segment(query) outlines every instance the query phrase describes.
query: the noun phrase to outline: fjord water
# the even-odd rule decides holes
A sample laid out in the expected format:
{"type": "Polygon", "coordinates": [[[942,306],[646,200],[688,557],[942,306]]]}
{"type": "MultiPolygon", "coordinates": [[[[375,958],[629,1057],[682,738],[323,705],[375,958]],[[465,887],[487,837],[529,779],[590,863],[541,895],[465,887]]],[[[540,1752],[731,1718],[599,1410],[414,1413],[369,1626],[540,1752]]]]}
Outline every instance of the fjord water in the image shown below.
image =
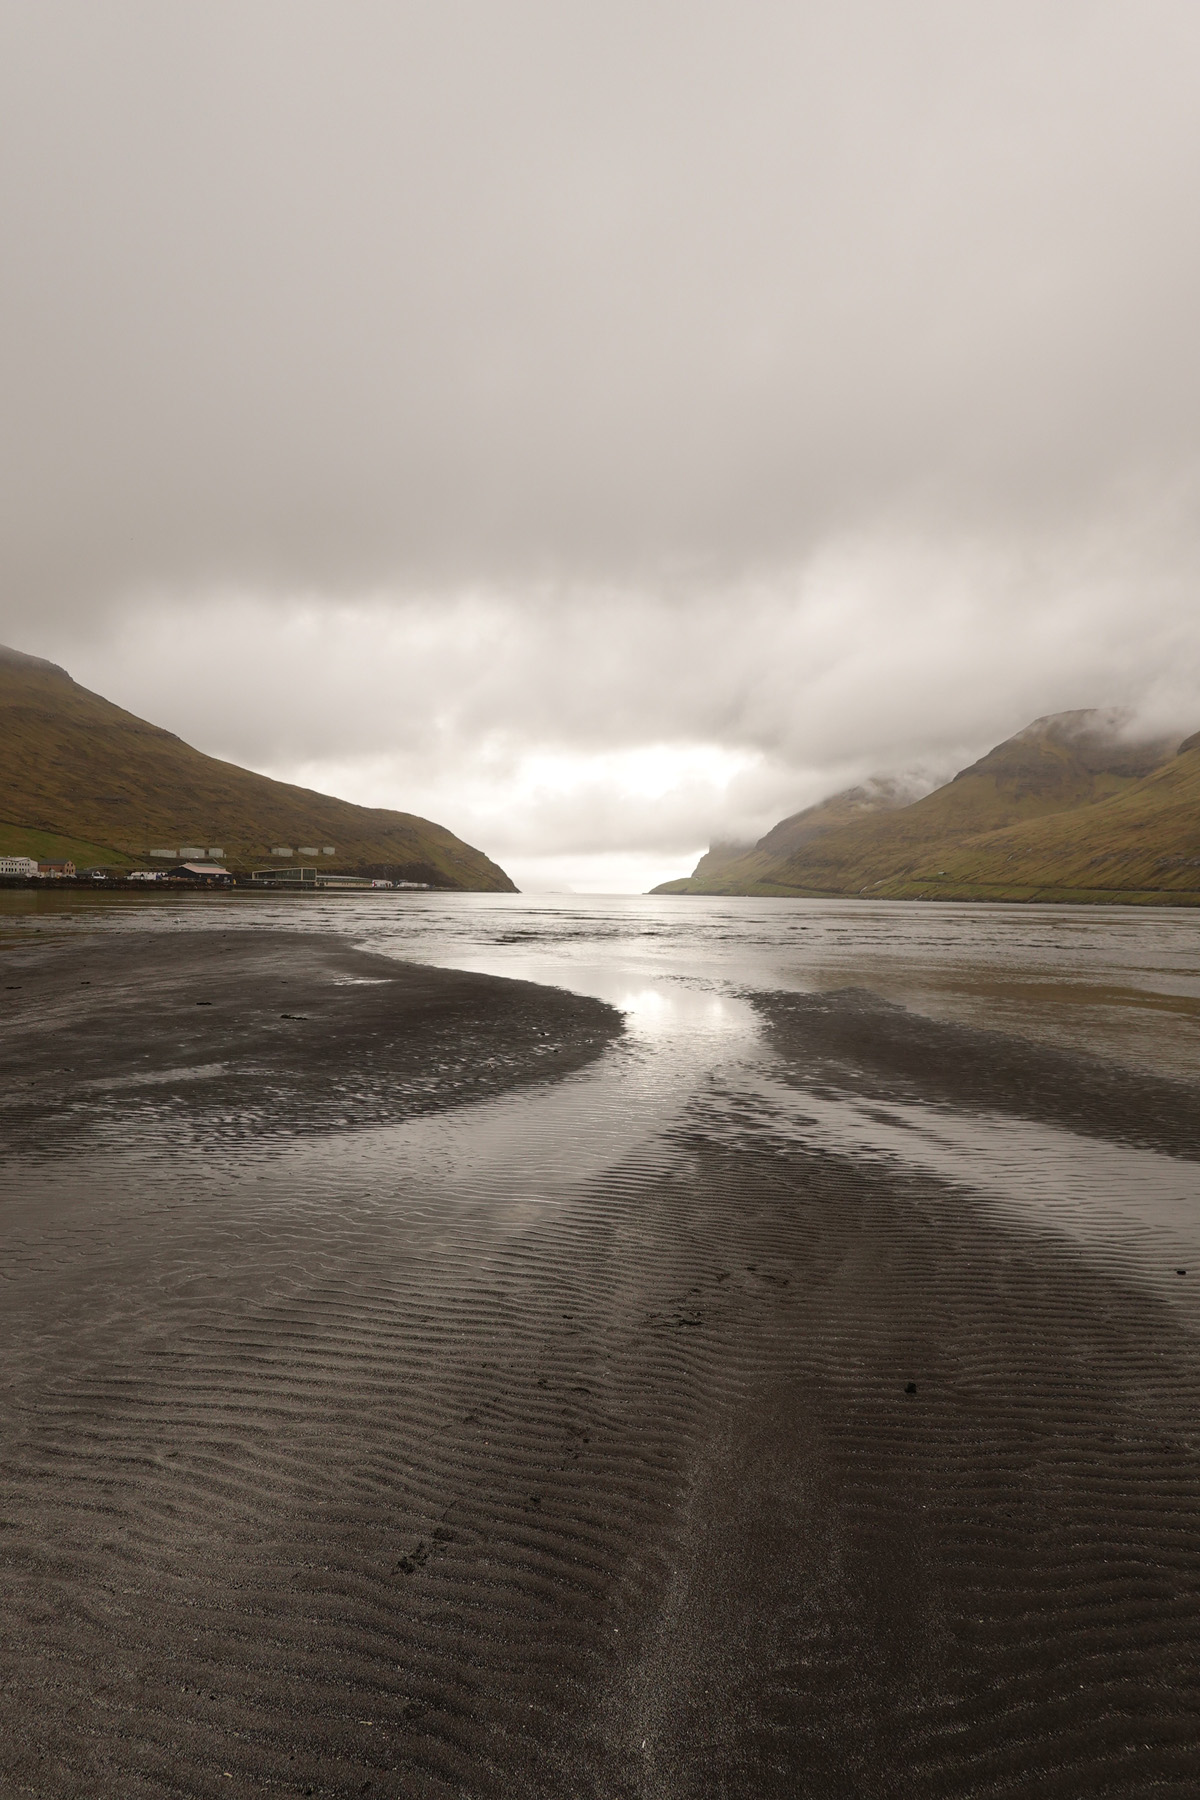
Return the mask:
{"type": "MultiPolygon", "coordinates": [[[[886,1119],[860,1103],[781,1088],[749,996],[756,990],[833,990],[856,986],[925,1014],[1110,1058],[1129,1067],[1200,1082],[1200,915],[1181,910],[943,905],[598,896],[425,895],[384,893],[362,897],[186,899],[131,906],[92,895],[66,900],[20,895],[19,930],[283,929],[342,934],[361,948],[393,957],[549,984],[604,999],[619,1008],[627,1021],[626,1044],[577,1081],[456,1114],[452,1121],[397,1127],[372,1141],[381,1157],[414,1156],[424,1136],[453,1142],[455,1178],[467,1182],[482,1157],[497,1180],[527,1185],[535,1170],[602,1168],[636,1142],[660,1135],[719,1086],[776,1129],[793,1113],[800,1137],[846,1153],[930,1168],[989,1197],[1002,1197],[1075,1234],[1105,1242],[1121,1218],[1136,1218],[1187,1245],[1193,1217],[1200,1229],[1200,1169],[1109,1142],[1100,1145],[1020,1119],[949,1116],[945,1108],[892,1106],[886,1119]]],[[[709,1106],[707,1128],[717,1130],[719,1113],[709,1106]]]]}
{"type": "Polygon", "coordinates": [[[22,1616],[20,1698],[39,1740],[25,1791],[143,1794],[296,1793],[419,1795],[831,1796],[1193,1793],[1200,1715],[1200,1307],[1200,1161],[1031,1118],[797,1077],[763,1028],[754,993],[862,989],[928,1017],[1103,1057],[1137,1075],[1200,1080],[1200,921],[1187,912],[729,900],[385,894],[321,899],[6,896],[0,933],[283,929],[340,933],[374,953],[557,985],[609,1000],[627,1016],[625,1038],[566,1081],[396,1124],[241,1147],[176,1139],[148,1124],[83,1156],[4,1169],[10,1280],[37,1298],[10,1328],[10,1397],[18,1447],[9,1521],[38,1592],[22,1616]]]}

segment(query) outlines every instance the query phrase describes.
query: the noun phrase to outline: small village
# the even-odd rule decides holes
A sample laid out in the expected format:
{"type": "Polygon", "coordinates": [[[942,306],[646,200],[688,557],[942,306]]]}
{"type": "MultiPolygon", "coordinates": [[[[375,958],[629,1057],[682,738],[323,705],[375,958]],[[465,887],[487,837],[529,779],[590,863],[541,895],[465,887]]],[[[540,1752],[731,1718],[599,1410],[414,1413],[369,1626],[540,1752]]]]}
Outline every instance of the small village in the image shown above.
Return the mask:
{"type": "Polygon", "coordinates": [[[0,885],[7,887],[67,883],[144,891],[150,887],[181,889],[257,888],[285,892],[392,890],[430,890],[431,882],[340,872],[316,862],[293,862],[291,858],[335,857],[336,846],[318,846],[272,846],[270,855],[280,860],[269,867],[241,871],[226,867],[224,848],[216,846],[150,850],[147,858],[158,866],[137,869],[112,864],[79,868],[72,859],[42,860],[27,855],[0,855],[0,885]]]}

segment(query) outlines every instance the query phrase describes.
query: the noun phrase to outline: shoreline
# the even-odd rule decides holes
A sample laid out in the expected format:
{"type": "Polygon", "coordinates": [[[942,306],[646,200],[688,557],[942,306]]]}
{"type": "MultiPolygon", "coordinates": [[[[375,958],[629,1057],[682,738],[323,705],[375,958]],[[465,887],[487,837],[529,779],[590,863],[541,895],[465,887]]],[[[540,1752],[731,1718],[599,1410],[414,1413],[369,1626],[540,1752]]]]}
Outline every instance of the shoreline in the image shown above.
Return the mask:
{"type": "Polygon", "coordinates": [[[694,889],[670,883],[653,888],[647,897],[694,899],[816,900],[853,903],[926,904],[1020,906],[1142,907],[1176,907],[1184,911],[1200,906],[1200,890],[1132,889],[1060,889],[1026,884],[1010,889],[945,890],[929,883],[925,889],[910,883],[911,891],[886,893],[878,891],[805,888],[790,889],[762,886],[742,890],[694,889]]]}

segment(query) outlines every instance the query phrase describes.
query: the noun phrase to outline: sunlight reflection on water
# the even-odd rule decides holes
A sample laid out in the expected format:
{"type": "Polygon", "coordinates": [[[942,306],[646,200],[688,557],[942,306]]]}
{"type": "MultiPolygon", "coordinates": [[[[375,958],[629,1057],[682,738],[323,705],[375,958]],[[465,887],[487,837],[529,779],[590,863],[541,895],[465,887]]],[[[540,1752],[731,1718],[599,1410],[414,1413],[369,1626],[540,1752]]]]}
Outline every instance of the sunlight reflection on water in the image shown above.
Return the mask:
{"type": "Polygon", "coordinates": [[[1175,1264],[1200,1267],[1200,1166],[1019,1120],[889,1101],[883,1109],[782,1084],[745,990],[859,985],[931,1014],[1077,1047],[1174,1075],[1200,1075],[1200,920],[1188,912],[1123,909],[954,907],[838,902],[382,894],[328,899],[238,895],[131,903],[116,897],[72,896],[69,911],[46,896],[0,896],[0,933],[199,929],[332,931],[385,955],[563,986],[608,1000],[626,1014],[627,1036],[595,1065],[560,1084],[397,1125],[303,1141],[272,1155],[255,1191],[325,1206],[336,1193],[385,1197],[435,1181],[442,1199],[480,1200],[515,1219],[595,1179],[634,1153],[651,1164],[670,1130],[689,1118],[721,1141],[772,1138],[933,1175],[1005,1208],[1009,1219],[1061,1232],[1172,1292],[1175,1264]]]}

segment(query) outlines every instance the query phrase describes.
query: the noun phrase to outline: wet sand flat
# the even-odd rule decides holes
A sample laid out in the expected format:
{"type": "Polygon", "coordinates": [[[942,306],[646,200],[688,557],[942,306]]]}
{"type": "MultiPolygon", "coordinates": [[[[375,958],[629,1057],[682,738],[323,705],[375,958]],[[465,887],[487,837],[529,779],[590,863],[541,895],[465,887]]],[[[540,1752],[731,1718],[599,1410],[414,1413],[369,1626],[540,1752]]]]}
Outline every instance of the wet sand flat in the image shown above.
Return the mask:
{"type": "Polygon", "coordinates": [[[873,1100],[925,1100],[973,1112],[995,1112],[1048,1123],[1123,1145],[1138,1145],[1192,1159],[1200,1157],[1200,1088],[1193,1082],[1119,1064],[1098,1055],[1031,1041],[1026,1037],[927,1016],[854,986],[814,993],[755,994],[752,1001],[768,1022],[773,1041],[786,1061],[790,1078],[813,1088],[870,1096],[873,1100]]]}
{"type": "Polygon", "coordinates": [[[184,1142],[198,1123],[205,1137],[257,1142],[274,1132],[308,1133],[404,1118],[564,1074],[593,1058],[620,1029],[619,1015],[599,1001],[534,984],[405,963],[356,949],[337,937],[272,930],[190,931],[178,928],[167,932],[97,935],[5,949],[0,986],[0,1145],[38,1151],[65,1146],[110,1124],[126,1135],[140,1122],[148,1134],[184,1142]]]}
{"type": "MultiPolygon", "coordinates": [[[[762,1115],[739,1129],[709,1082],[662,1133],[555,1195],[446,1180],[457,1115],[427,1116],[397,1150],[387,1127],[268,1140],[264,1150],[202,1158],[180,1155],[169,1187],[154,1187],[139,1132],[107,1151],[101,1193],[90,1136],[8,1181],[0,1553],[6,1589],[1,1753],[12,1792],[64,1796],[260,1795],[745,1797],[1193,1795],[1200,1741],[1200,1355],[1185,1318],[1164,1300],[1087,1262],[1053,1232],[1007,1226],[955,1185],[801,1143],[762,1115]]],[[[898,1080],[922,1092],[921,1042],[896,1072],[905,1016],[865,1031],[869,998],[760,997],[777,1069],[855,1091],[898,1080]]],[[[950,1060],[928,1053],[928,1091],[941,1105],[1000,1104],[1004,1054],[1025,1069],[1019,1045],[959,1030],[950,1060]]],[[[1053,1064],[1075,1130],[1102,1070],[1053,1064]]],[[[1157,1095],[1168,1148],[1184,1147],[1189,1097],[1157,1095]]],[[[529,1091],[457,1114],[520,1121],[529,1091]]],[[[595,1081],[582,1059],[567,1084],[595,1081]]]]}

